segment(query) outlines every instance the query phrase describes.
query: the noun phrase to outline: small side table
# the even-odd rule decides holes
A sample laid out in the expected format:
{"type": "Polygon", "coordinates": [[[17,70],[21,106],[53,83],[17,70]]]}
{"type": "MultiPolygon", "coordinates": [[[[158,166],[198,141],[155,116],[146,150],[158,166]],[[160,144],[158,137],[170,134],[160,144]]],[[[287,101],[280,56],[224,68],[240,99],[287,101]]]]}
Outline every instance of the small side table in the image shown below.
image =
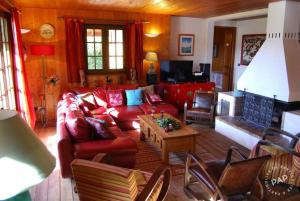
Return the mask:
{"type": "Polygon", "coordinates": [[[242,93],[241,95],[238,95],[236,94],[232,91],[228,92],[219,92],[218,95],[217,116],[218,115],[240,116],[242,113],[243,97],[242,93]]]}

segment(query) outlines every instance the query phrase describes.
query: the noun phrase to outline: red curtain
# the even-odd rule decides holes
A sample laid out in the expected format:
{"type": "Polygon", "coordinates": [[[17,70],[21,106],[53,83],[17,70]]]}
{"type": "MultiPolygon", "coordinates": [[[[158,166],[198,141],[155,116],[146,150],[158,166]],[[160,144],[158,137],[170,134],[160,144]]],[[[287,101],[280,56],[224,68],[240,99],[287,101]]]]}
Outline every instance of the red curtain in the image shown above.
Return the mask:
{"type": "Polygon", "coordinates": [[[84,26],[83,20],[77,19],[67,18],[65,19],[66,39],[66,53],[67,67],[67,71],[68,81],[71,83],[79,83],[80,81],[80,77],[79,70],[81,69],[85,69],[84,54],[84,40],[83,36],[84,26]]]}
{"type": "Polygon", "coordinates": [[[13,70],[15,90],[17,112],[18,110],[20,114],[27,122],[32,128],[34,128],[36,119],[34,109],[33,103],[29,89],[27,77],[24,60],[23,47],[22,43],[21,30],[19,20],[19,14],[16,9],[12,13],[11,23],[12,25],[13,43],[12,47],[13,63],[13,70]]]}
{"type": "MultiPolygon", "coordinates": [[[[135,68],[138,82],[140,82],[142,78],[143,68],[143,23],[141,22],[134,22],[136,23],[128,24],[126,27],[127,46],[126,59],[126,65],[129,69],[131,68],[135,68]]],[[[130,79],[130,71],[128,71],[128,73],[127,78],[130,79]]]]}
{"type": "Polygon", "coordinates": [[[135,48],[134,46],[135,52],[135,66],[137,74],[137,80],[140,82],[142,78],[143,68],[143,22],[138,21],[140,22],[135,22],[135,48]]]}

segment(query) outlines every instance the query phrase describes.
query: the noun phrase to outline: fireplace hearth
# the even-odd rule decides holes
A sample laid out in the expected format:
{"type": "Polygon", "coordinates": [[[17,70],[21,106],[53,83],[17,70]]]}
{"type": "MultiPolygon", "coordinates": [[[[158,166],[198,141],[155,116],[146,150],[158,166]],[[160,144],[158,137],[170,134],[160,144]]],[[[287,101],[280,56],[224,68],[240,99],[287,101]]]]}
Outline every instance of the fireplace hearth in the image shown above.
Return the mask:
{"type": "Polygon", "coordinates": [[[296,110],[300,109],[300,101],[294,102],[284,102],[276,99],[275,95],[273,99],[268,97],[263,96],[247,92],[243,92],[244,94],[243,110],[242,115],[239,120],[244,122],[258,129],[262,129],[272,127],[280,128],[282,119],[282,115],[284,111],[289,111],[296,110]]]}

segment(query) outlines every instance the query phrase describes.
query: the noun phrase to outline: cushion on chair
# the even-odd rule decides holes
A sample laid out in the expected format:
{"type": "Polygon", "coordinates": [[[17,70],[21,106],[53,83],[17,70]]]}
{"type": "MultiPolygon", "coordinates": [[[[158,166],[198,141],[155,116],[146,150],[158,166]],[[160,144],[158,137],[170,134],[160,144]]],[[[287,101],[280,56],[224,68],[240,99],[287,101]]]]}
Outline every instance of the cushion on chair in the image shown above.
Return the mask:
{"type": "Polygon", "coordinates": [[[97,163],[89,161],[81,160],[76,160],[72,162],[72,166],[73,174],[77,189],[80,200],[125,200],[132,201],[137,199],[138,193],[138,185],[135,176],[134,171],[127,169],[109,165],[101,163],[97,163]]]}
{"type": "MultiPolygon", "coordinates": [[[[300,157],[294,156],[293,155],[293,160],[295,168],[299,173],[300,175],[300,157]]],[[[295,151],[299,153],[300,153],[300,140],[298,140],[298,142],[295,147],[295,151]]]]}
{"type": "Polygon", "coordinates": [[[137,105],[139,105],[143,103],[142,98],[142,91],[141,89],[137,89],[135,90],[125,90],[126,95],[127,103],[128,106],[137,105]]]}
{"type": "MultiPolygon", "coordinates": [[[[259,153],[259,155],[264,155],[271,154],[272,158],[267,161],[261,171],[260,175],[260,179],[262,180],[266,179],[283,178],[283,175],[287,175],[288,179],[284,182],[285,184],[294,185],[298,187],[300,187],[300,171],[298,168],[297,158],[295,161],[296,156],[293,157],[292,155],[284,152],[275,148],[267,146],[261,146],[259,153]]],[[[256,146],[251,150],[250,157],[251,158],[255,157],[255,152],[256,146]]],[[[297,144],[295,148],[297,151],[297,144]]]]}
{"type": "MultiPolygon", "coordinates": [[[[98,163],[84,160],[77,159],[72,162],[72,167],[73,175],[76,185],[79,197],[82,200],[124,200],[133,201],[137,199],[138,195],[143,189],[149,180],[151,178],[152,174],[142,171],[123,168],[102,163],[98,163]]],[[[157,185],[156,185],[147,201],[156,201],[162,189],[163,181],[161,177],[157,185]]]]}

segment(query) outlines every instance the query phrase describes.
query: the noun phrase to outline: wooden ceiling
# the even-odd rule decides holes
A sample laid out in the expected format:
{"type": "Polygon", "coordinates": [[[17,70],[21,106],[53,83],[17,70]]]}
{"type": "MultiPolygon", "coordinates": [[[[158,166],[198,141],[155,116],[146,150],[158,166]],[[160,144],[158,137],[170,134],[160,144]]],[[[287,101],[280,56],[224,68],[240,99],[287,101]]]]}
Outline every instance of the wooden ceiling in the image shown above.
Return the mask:
{"type": "Polygon", "coordinates": [[[124,11],[146,13],[167,14],[181,16],[208,17],[217,16],[232,13],[263,8],[266,8],[269,2],[280,1],[278,0],[11,0],[20,8],[24,7],[41,8],[71,9],[76,9],[80,10],[84,9],[89,10],[109,10],[124,11]]]}

